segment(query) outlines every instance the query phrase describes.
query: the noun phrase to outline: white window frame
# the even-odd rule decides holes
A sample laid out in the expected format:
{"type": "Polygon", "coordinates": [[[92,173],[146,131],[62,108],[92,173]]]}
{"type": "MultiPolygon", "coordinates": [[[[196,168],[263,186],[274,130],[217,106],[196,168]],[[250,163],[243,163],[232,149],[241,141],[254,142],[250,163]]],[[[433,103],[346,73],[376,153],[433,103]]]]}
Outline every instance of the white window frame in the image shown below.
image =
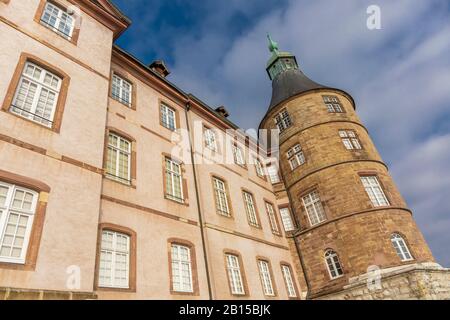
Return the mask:
{"type": "Polygon", "coordinates": [[[133,85],[127,80],[123,78],[117,74],[113,73],[113,78],[112,83],[111,94],[112,98],[122,103],[129,107],[133,106],[132,105],[132,103],[133,95],[132,97],[133,89],[133,85]],[[125,98],[127,93],[128,99],[125,98]]]}
{"type": "Polygon", "coordinates": [[[273,166],[268,166],[267,168],[269,179],[271,183],[272,184],[276,184],[281,182],[280,176],[279,176],[277,168],[275,165],[271,165],[273,166]]]}
{"type": "Polygon", "coordinates": [[[184,203],[183,177],[182,172],[182,167],[181,163],[167,157],[165,159],[165,169],[166,197],[177,202],[184,203]],[[179,183],[180,195],[175,194],[176,190],[175,185],[179,183]],[[168,183],[169,178],[171,182],[172,190],[169,190],[168,183]],[[176,167],[179,170],[175,170],[176,167]]]}
{"type": "Polygon", "coordinates": [[[130,274],[130,243],[131,239],[130,235],[120,232],[112,230],[107,229],[103,229],[102,232],[99,269],[99,273],[98,277],[99,281],[98,286],[108,288],[129,288],[130,274]],[[120,254],[120,256],[125,256],[126,260],[125,271],[126,271],[126,275],[125,282],[128,284],[124,285],[117,282],[116,275],[116,268],[117,258],[120,254]],[[102,282],[101,271],[103,266],[102,257],[107,254],[111,255],[110,267],[109,271],[110,283],[102,282]],[[112,247],[110,248],[103,247],[103,238],[107,234],[112,235],[112,247]],[[118,247],[118,237],[122,237],[126,239],[126,249],[121,251],[118,247]]]}
{"type": "Polygon", "coordinates": [[[269,202],[265,202],[266,210],[269,220],[272,232],[278,235],[282,234],[281,233],[279,228],[274,206],[270,203],[269,202]]]}
{"type": "Polygon", "coordinates": [[[29,120],[50,128],[52,127],[55,113],[58,101],[62,83],[62,78],[43,68],[31,62],[26,62],[19,81],[10,110],[11,112],[29,120]],[[54,95],[54,99],[53,104],[45,105],[45,108],[38,113],[39,103],[44,99],[47,104],[50,93],[54,95]],[[34,97],[30,101],[28,99],[28,95],[32,86],[35,87],[34,97]],[[26,99],[25,98],[20,107],[18,104],[18,99],[21,94],[25,94],[26,99]],[[50,82],[57,81],[56,86],[52,86],[45,82],[45,81],[48,76],[50,78],[50,82]],[[45,115],[45,111],[49,106],[51,109],[47,118],[45,115]],[[25,102],[26,101],[30,103],[30,109],[24,108],[25,102]],[[33,76],[26,73],[29,68],[32,68],[33,76]],[[39,77],[33,77],[39,71],[39,77]],[[45,91],[48,94],[45,96],[45,91]]]}
{"type": "Polygon", "coordinates": [[[226,258],[226,263],[228,276],[231,292],[234,295],[245,295],[245,289],[241,269],[240,261],[239,256],[232,254],[229,253],[225,254],[226,258]]]}
{"type": "Polygon", "coordinates": [[[285,282],[286,288],[288,295],[289,298],[296,298],[298,297],[296,288],[295,287],[294,281],[291,270],[290,266],[282,264],[281,266],[283,277],[285,282]]]}
{"type": "Polygon", "coordinates": [[[300,145],[301,144],[297,144],[287,151],[287,157],[291,168],[291,170],[294,170],[305,163],[306,161],[303,151],[300,145]]]}
{"type": "Polygon", "coordinates": [[[194,293],[193,282],[192,265],[191,248],[185,245],[175,243],[171,243],[171,258],[172,284],[172,288],[174,292],[194,293]],[[187,270],[189,274],[188,278],[190,282],[184,282],[183,271],[183,265],[187,266],[187,270]],[[178,273],[180,282],[179,283],[179,287],[176,287],[175,283],[175,279],[176,275],[175,269],[178,269],[178,273]],[[183,260],[180,251],[183,250],[187,250],[187,260],[183,260]],[[174,253],[174,248],[177,248],[177,254],[174,253]]]}
{"type": "Polygon", "coordinates": [[[410,251],[406,242],[402,236],[401,235],[397,233],[393,233],[390,238],[392,244],[396,252],[399,257],[403,262],[410,261],[414,260],[414,259],[410,251]]]}
{"type": "Polygon", "coordinates": [[[287,110],[283,110],[279,113],[278,113],[274,119],[276,125],[278,129],[282,132],[289,128],[291,125],[292,127],[292,120],[287,110]]]}
{"type": "Polygon", "coordinates": [[[275,296],[275,291],[272,280],[270,269],[270,265],[268,261],[262,260],[258,260],[258,267],[262,284],[263,290],[265,296],[275,296]]]}
{"type": "Polygon", "coordinates": [[[215,152],[218,150],[217,143],[217,139],[215,131],[213,129],[206,127],[204,129],[204,135],[205,147],[215,152]]]}
{"type": "Polygon", "coordinates": [[[106,172],[106,177],[119,182],[126,184],[131,184],[131,163],[132,145],[131,141],[119,135],[109,131],[108,140],[108,146],[106,172]],[[127,157],[127,172],[126,177],[120,176],[120,155],[127,157]],[[108,163],[115,163],[115,172],[108,172],[108,163]],[[111,137],[114,137],[118,140],[116,145],[111,144],[110,140],[111,137]],[[121,141],[128,143],[128,148],[126,149],[121,148],[121,141]],[[114,160],[113,156],[113,152],[117,153],[114,160]]]}
{"type": "Polygon", "coordinates": [[[320,196],[317,190],[315,190],[302,197],[302,201],[309,220],[311,226],[317,225],[326,220],[325,212],[321,201],[320,196]]]}
{"type": "Polygon", "coordinates": [[[343,108],[339,100],[336,96],[323,96],[323,100],[326,106],[329,113],[344,113],[343,108]]]}
{"type": "Polygon", "coordinates": [[[256,209],[253,195],[247,191],[243,191],[244,202],[245,208],[247,215],[248,222],[251,226],[258,227],[259,227],[259,223],[256,211],[256,209]]]}
{"type": "Polygon", "coordinates": [[[279,209],[281,218],[283,225],[285,231],[288,232],[295,230],[295,227],[289,208],[287,207],[283,208],[281,208],[279,209]]]}
{"type": "Polygon", "coordinates": [[[231,215],[230,208],[228,200],[228,196],[226,184],[224,181],[216,177],[213,177],[213,182],[215,197],[216,204],[217,210],[219,214],[228,217],[232,216],[231,215]]]}
{"type": "Polygon", "coordinates": [[[6,189],[6,194],[0,198],[4,198],[4,200],[0,202],[0,262],[19,264],[24,264],[25,262],[36,210],[39,194],[35,191],[16,185],[0,181],[0,188],[6,189]],[[15,199],[17,192],[23,192],[20,207],[13,206],[18,199],[15,199]],[[1,256],[3,247],[10,247],[10,252],[8,256],[1,256]],[[12,257],[11,254],[13,249],[20,249],[20,255],[16,257],[12,257]],[[11,225],[11,221],[10,219],[12,215],[17,216],[16,225],[11,225]],[[25,225],[19,225],[21,217],[26,217],[27,220],[25,225]],[[31,201],[25,201],[25,195],[31,195],[31,201]],[[19,227],[24,228],[23,235],[18,234],[19,227]],[[15,245],[17,239],[22,239],[22,245],[15,245]],[[13,234],[10,233],[8,225],[12,226],[14,230],[13,234]],[[5,243],[5,237],[11,238],[12,236],[11,242],[5,243]],[[29,203],[29,209],[24,208],[24,203],[29,203]]]}
{"type": "Polygon", "coordinates": [[[324,257],[325,257],[325,261],[329,275],[331,279],[336,279],[341,277],[344,275],[341,262],[340,261],[339,257],[336,252],[330,249],[326,251],[324,257]]]}
{"type": "Polygon", "coordinates": [[[369,175],[365,176],[360,176],[361,181],[372,204],[375,207],[389,206],[390,204],[379,181],[377,176],[373,175],[369,175]]]}
{"type": "Polygon", "coordinates": [[[160,107],[160,118],[162,126],[172,131],[176,131],[177,127],[176,115],[176,111],[172,108],[161,102],[160,107]],[[171,123],[171,121],[173,123],[173,127],[171,123]]]}
{"type": "Polygon", "coordinates": [[[255,169],[257,176],[262,178],[266,176],[265,171],[263,166],[260,160],[256,158],[254,158],[255,165],[255,169]]]}
{"type": "Polygon", "coordinates": [[[245,167],[246,163],[244,157],[242,148],[234,144],[233,143],[232,149],[233,151],[234,163],[242,167],[245,167]]]}
{"type": "Polygon", "coordinates": [[[40,20],[41,24],[50,29],[64,38],[71,40],[73,33],[75,25],[75,21],[73,17],[65,10],[53,4],[54,3],[47,2],[42,13],[40,20]],[[69,31],[65,32],[59,29],[65,25],[69,25],[69,31]],[[53,19],[54,23],[49,22],[53,19]],[[48,15],[48,19],[44,18],[48,15]]]}
{"type": "Polygon", "coordinates": [[[353,130],[339,130],[339,135],[344,145],[347,150],[361,150],[362,146],[356,134],[353,130]]]}

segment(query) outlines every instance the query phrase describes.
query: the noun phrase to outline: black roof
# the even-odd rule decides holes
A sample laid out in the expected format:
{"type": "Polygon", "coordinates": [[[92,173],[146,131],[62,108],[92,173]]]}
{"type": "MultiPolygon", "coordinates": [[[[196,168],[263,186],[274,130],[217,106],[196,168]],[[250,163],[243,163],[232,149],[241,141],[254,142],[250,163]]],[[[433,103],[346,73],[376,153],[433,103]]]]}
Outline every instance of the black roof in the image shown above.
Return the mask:
{"type": "Polygon", "coordinates": [[[313,81],[306,76],[303,72],[298,69],[290,69],[292,70],[287,70],[278,75],[272,82],[272,98],[269,107],[268,111],[269,111],[276,106],[282,102],[292,97],[304,92],[315,89],[324,88],[328,88],[324,86],[313,81]]]}

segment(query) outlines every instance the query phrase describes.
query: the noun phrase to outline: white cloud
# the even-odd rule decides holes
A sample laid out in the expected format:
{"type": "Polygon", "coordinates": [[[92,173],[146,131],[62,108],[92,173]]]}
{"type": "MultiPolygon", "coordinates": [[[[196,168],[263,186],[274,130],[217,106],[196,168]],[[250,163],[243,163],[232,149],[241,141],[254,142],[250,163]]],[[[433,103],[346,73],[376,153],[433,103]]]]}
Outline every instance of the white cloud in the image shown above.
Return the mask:
{"type": "MultiPolygon", "coordinates": [[[[442,122],[450,123],[450,58],[450,13],[448,1],[444,0],[380,0],[374,1],[382,10],[382,30],[369,31],[366,27],[366,8],[374,2],[365,0],[329,1],[292,0],[278,5],[273,0],[266,8],[270,8],[265,15],[251,15],[262,5],[260,1],[235,1],[207,3],[203,9],[204,18],[195,32],[167,28],[167,39],[174,61],[170,79],[186,91],[190,91],[213,106],[224,104],[231,112],[231,119],[244,128],[257,127],[270,101],[271,85],[265,71],[265,65],[269,55],[264,34],[271,32],[282,49],[295,53],[304,72],[317,82],[343,89],[352,94],[357,103],[357,110],[371,133],[385,161],[390,164],[400,190],[409,201],[417,220],[439,261],[450,266],[450,256],[445,250],[449,244],[450,214],[449,195],[450,167],[444,163],[450,160],[450,141],[445,132],[436,133],[442,122]],[[236,32],[236,27],[242,19],[255,19],[252,27],[236,32]]],[[[143,42],[138,46],[145,47],[149,43],[143,42]]]]}

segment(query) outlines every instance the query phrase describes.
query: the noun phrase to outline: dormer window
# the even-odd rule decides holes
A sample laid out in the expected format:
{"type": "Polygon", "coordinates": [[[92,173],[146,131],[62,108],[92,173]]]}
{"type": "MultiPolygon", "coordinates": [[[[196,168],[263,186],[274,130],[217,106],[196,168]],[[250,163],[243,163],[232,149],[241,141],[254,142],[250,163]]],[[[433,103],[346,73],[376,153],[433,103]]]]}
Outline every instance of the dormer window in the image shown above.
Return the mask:
{"type": "Polygon", "coordinates": [[[43,11],[40,21],[40,23],[57,33],[66,39],[71,40],[73,35],[74,27],[75,22],[73,17],[69,13],[68,11],[60,7],[55,5],[50,2],[47,2],[43,11]]]}
{"type": "Polygon", "coordinates": [[[275,121],[276,125],[280,131],[281,132],[285,131],[288,128],[292,125],[292,121],[288,112],[286,111],[288,110],[283,110],[275,117],[275,121]]]}

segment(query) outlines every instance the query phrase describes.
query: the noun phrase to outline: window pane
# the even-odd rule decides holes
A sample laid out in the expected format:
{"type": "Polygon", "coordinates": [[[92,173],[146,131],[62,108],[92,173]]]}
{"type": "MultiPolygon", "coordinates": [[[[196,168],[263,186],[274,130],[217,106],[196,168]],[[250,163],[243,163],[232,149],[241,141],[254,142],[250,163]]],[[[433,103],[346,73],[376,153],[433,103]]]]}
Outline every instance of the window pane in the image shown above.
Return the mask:
{"type": "Polygon", "coordinates": [[[282,221],[285,231],[291,231],[295,229],[290,213],[288,208],[280,208],[280,213],[282,221]]]}
{"type": "Polygon", "coordinates": [[[99,270],[99,286],[108,287],[129,288],[129,276],[130,238],[128,235],[113,231],[103,230],[102,234],[99,270]]]}

